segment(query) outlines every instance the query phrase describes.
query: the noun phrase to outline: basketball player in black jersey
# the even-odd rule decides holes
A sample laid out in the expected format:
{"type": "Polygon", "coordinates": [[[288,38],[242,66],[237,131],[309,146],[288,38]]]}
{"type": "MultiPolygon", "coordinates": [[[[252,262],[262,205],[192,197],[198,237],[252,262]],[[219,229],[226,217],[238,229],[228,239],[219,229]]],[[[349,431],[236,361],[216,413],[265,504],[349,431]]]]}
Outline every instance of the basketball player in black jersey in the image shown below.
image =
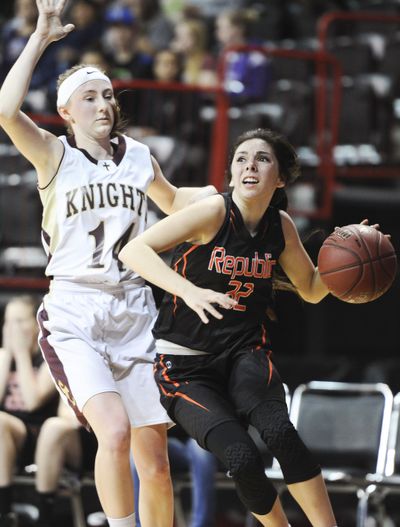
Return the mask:
{"type": "Polygon", "coordinates": [[[285,138],[269,130],[259,129],[245,133],[238,138],[230,159],[232,193],[213,196],[163,220],[126,245],[120,254],[121,260],[148,280],[167,291],[153,332],[157,340],[156,378],[160,391],[162,403],[172,419],[180,424],[200,445],[214,453],[222,462],[235,482],[239,497],[245,505],[265,527],[287,527],[288,522],[275,489],[265,475],[262,459],[247,431],[249,423],[258,429],[269,450],[279,461],[289,490],[314,527],[334,527],[336,523],[319,466],[303,443],[289,420],[282,382],[270,359],[270,343],[263,323],[272,292],[274,267],[279,263],[299,295],[308,302],[319,302],[328,292],[300,240],[295,225],[287,213],[279,209],[280,197],[284,196],[283,187],[297,177],[299,169],[296,153],[285,138]],[[171,270],[157,254],[177,245],[171,270]]]}

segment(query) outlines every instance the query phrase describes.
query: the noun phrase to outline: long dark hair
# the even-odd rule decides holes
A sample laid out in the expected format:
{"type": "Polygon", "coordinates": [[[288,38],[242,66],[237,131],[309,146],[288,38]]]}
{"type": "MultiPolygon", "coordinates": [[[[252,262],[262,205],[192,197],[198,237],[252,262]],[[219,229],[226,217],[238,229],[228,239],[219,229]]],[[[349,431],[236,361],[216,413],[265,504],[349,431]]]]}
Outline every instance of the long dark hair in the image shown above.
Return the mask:
{"type": "MultiPolygon", "coordinates": [[[[253,139],[261,139],[271,146],[278,161],[280,179],[287,185],[295,181],[300,174],[300,166],[297,154],[294,148],[290,143],[285,136],[275,131],[264,128],[257,128],[245,132],[238,136],[230,151],[228,162],[228,177],[231,178],[231,167],[237,148],[244,142],[253,139]]],[[[288,202],[286,193],[284,188],[277,188],[271,200],[271,205],[282,210],[287,210],[288,202]]]]}
{"type": "MultiPolygon", "coordinates": [[[[236,151],[243,142],[253,139],[261,139],[271,146],[278,162],[279,168],[279,174],[282,181],[287,185],[295,181],[300,174],[300,166],[297,154],[294,148],[284,135],[272,130],[263,128],[259,128],[246,131],[238,136],[231,149],[228,160],[228,176],[231,177],[231,167],[236,151]]],[[[273,286],[274,290],[283,290],[296,292],[296,289],[284,275],[280,267],[274,269],[273,282],[273,286]]],[[[287,196],[284,188],[277,188],[274,193],[271,200],[270,205],[282,210],[287,210],[288,202],[287,196]]]]}

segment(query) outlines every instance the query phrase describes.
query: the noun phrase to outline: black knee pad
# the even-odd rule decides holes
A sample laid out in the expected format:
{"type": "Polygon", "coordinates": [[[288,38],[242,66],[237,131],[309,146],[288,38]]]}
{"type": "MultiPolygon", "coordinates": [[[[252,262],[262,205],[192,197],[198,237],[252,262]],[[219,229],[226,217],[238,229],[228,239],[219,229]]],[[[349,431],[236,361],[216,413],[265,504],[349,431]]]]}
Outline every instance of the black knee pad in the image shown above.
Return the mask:
{"type": "Polygon", "coordinates": [[[211,431],[207,438],[207,446],[221,461],[227,470],[227,475],[233,479],[235,483],[238,495],[245,507],[252,512],[261,515],[269,513],[272,508],[277,496],[277,492],[266,476],[262,459],[256,447],[251,438],[241,426],[235,423],[226,423],[211,431]]]}
{"type": "Polygon", "coordinates": [[[260,406],[253,411],[251,418],[251,422],[258,430],[263,440],[271,453],[278,461],[281,467],[284,477],[286,483],[290,484],[308,480],[320,473],[320,468],[313,456],[301,439],[293,425],[290,421],[287,413],[286,406],[279,401],[271,401],[260,406]]]}
{"type": "Polygon", "coordinates": [[[235,482],[238,495],[245,506],[252,512],[261,515],[269,513],[272,508],[277,496],[277,492],[265,474],[263,462],[256,448],[247,443],[237,442],[228,446],[225,451],[225,456],[228,469],[228,474],[235,482]]]}

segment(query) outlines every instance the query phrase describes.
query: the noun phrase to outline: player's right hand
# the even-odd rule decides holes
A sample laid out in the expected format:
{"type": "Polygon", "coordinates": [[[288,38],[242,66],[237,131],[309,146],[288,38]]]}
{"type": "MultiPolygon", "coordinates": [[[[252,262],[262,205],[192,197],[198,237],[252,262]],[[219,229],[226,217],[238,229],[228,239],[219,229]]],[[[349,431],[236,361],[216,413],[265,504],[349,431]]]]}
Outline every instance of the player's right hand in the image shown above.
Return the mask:
{"type": "Polygon", "coordinates": [[[200,288],[191,284],[188,289],[182,297],[182,298],[187,305],[198,314],[203,323],[207,324],[209,322],[208,313],[218,319],[222,319],[223,315],[213,306],[216,305],[225,309],[231,309],[238,303],[227,295],[210,289],[200,288]]]}
{"type": "Polygon", "coordinates": [[[35,33],[39,35],[41,39],[45,40],[50,43],[61,39],[68,35],[75,27],[73,24],[69,24],[63,25],[60,17],[65,4],[66,0],[36,0],[39,16],[38,15],[37,25],[35,33]]]}

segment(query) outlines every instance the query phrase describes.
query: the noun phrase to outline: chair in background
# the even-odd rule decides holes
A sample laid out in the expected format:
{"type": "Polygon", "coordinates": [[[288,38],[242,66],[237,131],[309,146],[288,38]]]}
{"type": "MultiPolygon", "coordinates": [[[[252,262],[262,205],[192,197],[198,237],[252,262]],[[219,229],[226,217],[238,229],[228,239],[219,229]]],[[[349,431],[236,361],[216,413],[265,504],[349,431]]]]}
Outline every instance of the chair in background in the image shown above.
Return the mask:
{"type": "MultiPolygon", "coordinates": [[[[294,391],[291,404],[290,418],[304,441],[320,462],[324,478],[330,492],[353,494],[358,499],[369,485],[366,475],[370,473],[382,474],[384,470],[389,436],[389,429],[393,400],[393,396],[389,387],[382,383],[371,384],[313,381],[306,384],[301,385],[294,391]]],[[[266,469],[266,473],[273,481],[282,482],[284,477],[275,461],[272,467],[266,469]]],[[[353,509],[355,517],[357,507],[353,509]]]]}
{"type": "Polygon", "coordinates": [[[388,495],[393,495],[400,494],[400,393],[397,393],[394,399],[393,409],[391,417],[390,428],[386,459],[385,467],[383,472],[367,474],[366,478],[369,484],[359,501],[358,516],[358,527],[362,527],[365,523],[372,507],[374,510],[374,515],[379,525],[383,523],[384,519],[388,514],[386,503],[388,495]]]}

